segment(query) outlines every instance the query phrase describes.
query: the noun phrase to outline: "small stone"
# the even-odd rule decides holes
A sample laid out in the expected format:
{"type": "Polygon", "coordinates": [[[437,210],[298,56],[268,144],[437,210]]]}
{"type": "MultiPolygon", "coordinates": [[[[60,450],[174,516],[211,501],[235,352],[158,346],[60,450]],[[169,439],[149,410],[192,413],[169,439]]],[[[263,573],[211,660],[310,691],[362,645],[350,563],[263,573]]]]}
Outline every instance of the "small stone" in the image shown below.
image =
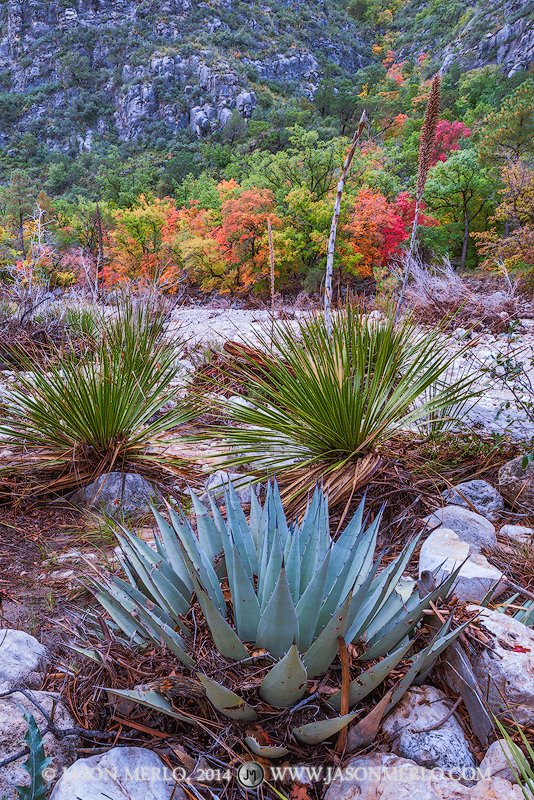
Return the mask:
{"type": "Polygon", "coordinates": [[[62,776],[54,788],[50,800],[101,800],[105,798],[127,800],[172,800],[187,800],[183,790],[173,777],[172,772],[155,753],[145,748],[132,747],[114,748],[103,754],[77,760],[62,776]]]}
{"type": "Polygon", "coordinates": [[[28,688],[38,688],[41,683],[41,672],[45,665],[47,657],[47,649],[32,636],[23,631],[12,629],[0,629],[0,692],[6,691],[17,686],[28,688]]]}
{"type": "Polygon", "coordinates": [[[530,543],[534,534],[534,529],[528,527],[516,525],[504,525],[500,530],[500,535],[508,538],[520,544],[530,543]]]}
{"type": "Polygon", "coordinates": [[[483,547],[490,550],[496,548],[497,544],[495,529],[492,523],[479,514],[457,505],[448,505],[441,509],[438,509],[423,520],[430,528],[441,526],[453,531],[459,536],[460,540],[469,544],[471,552],[479,552],[483,547]]]}
{"type": "Polygon", "coordinates": [[[150,503],[155,501],[156,490],[146,479],[139,475],[130,473],[112,472],[103,475],[87,486],[75,492],[71,499],[75,505],[84,505],[90,508],[96,508],[110,516],[125,516],[134,517],[150,513],[150,503]]]}
{"type": "Polygon", "coordinates": [[[482,480],[473,480],[468,482],[460,483],[451,490],[447,490],[442,493],[442,497],[446,503],[463,507],[470,509],[468,500],[475,509],[477,513],[490,520],[495,521],[504,508],[504,500],[494,487],[486,481],[482,480]]]}
{"type": "Polygon", "coordinates": [[[439,584],[461,566],[457,579],[452,590],[460,601],[481,602],[490,590],[497,584],[493,597],[498,597],[507,586],[503,583],[499,583],[502,577],[502,573],[491,565],[484,556],[479,553],[470,554],[470,546],[465,542],[461,541],[455,532],[446,528],[438,528],[426,539],[421,548],[419,560],[419,577],[426,571],[433,572],[438,569],[435,580],[439,584]]]}
{"type": "Polygon", "coordinates": [[[498,476],[498,488],[500,493],[509,503],[518,505],[526,508],[530,510],[534,504],[534,461],[529,461],[523,469],[523,457],[519,456],[503,465],[499,471],[498,476]]]}
{"type": "Polygon", "coordinates": [[[508,743],[504,740],[497,740],[490,745],[480,765],[480,774],[485,777],[496,777],[510,781],[512,783],[518,783],[509,762],[514,763],[513,753],[508,743]]]}
{"type": "Polygon", "coordinates": [[[449,774],[460,778],[465,774],[475,774],[476,765],[473,757],[468,748],[463,731],[454,715],[450,717],[451,702],[443,692],[432,686],[423,685],[409,690],[399,704],[387,718],[381,729],[390,736],[389,745],[391,750],[398,755],[413,760],[419,765],[430,769],[440,767],[449,774]],[[433,726],[444,720],[438,728],[433,726]]]}

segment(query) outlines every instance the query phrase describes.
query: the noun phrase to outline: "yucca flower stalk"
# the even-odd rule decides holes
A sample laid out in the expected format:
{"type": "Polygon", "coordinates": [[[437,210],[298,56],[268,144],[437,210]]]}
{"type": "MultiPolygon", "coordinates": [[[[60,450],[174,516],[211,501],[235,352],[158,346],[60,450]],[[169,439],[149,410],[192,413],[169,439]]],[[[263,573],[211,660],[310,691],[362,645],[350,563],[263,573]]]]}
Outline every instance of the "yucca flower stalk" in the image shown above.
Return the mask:
{"type": "Polygon", "coordinates": [[[324,312],[327,330],[330,337],[331,331],[332,280],[333,274],[333,267],[337,229],[338,224],[341,211],[341,205],[345,184],[356,149],[368,120],[366,112],[364,109],[359,124],[355,132],[351,146],[347,154],[337,188],[329,238],[328,240],[325,284],[324,307],[324,312]]]}
{"type": "Polygon", "coordinates": [[[435,142],[440,113],[441,94],[440,96],[441,78],[438,72],[433,78],[424,118],[420,141],[416,195],[416,203],[409,247],[406,262],[406,268],[402,285],[401,292],[397,307],[397,314],[399,313],[404,299],[405,291],[410,272],[412,256],[414,252],[418,221],[422,199],[431,164],[433,150],[435,142]]]}

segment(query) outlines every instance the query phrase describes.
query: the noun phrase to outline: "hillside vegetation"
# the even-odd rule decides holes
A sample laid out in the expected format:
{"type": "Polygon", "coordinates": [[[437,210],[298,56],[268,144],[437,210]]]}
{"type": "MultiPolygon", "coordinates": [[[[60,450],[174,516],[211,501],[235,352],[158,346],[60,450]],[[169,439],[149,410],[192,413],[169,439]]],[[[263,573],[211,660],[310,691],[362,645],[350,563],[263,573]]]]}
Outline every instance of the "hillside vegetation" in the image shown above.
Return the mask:
{"type": "Polygon", "coordinates": [[[530,268],[533,96],[531,66],[531,3],[470,5],[373,0],[249,3],[232,0],[209,4],[183,0],[150,3],[79,0],[78,4],[10,1],[0,4],[5,35],[0,48],[0,182],[0,260],[6,277],[34,270],[53,286],[83,282],[98,262],[101,278],[111,281],[143,278],[210,291],[265,291],[269,282],[268,220],[273,228],[277,289],[316,289],[322,274],[334,189],[349,141],[364,109],[371,120],[354,162],[342,207],[336,258],[338,284],[359,286],[363,278],[381,282],[412,225],[420,130],[432,75],[442,70],[441,119],[420,225],[420,241],[424,254],[450,255],[456,264],[530,268]]]}

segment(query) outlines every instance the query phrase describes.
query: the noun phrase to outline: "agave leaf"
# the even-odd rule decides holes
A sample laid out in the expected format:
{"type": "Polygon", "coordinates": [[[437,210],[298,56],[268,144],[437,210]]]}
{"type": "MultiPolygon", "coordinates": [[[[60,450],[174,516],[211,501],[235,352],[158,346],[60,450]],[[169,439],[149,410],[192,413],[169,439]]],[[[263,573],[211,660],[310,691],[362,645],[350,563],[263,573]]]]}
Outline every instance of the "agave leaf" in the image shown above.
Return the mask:
{"type": "Polygon", "coordinates": [[[283,563],[283,556],[279,532],[278,528],[274,528],[270,555],[266,564],[265,573],[258,575],[258,597],[262,612],[264,611],[274,591],[276,585],[279,578],[283,563]]]}
{"type": "MultiPolygon", "coordinates": [[[[141,593],[134,584],[131,592],[126,584],[119,584],[118,580],[113,581],[116,586],[125,591],[139,603],[146,605],[147,599],[152,601],[166,616],[171,615],[173,628],[178,623],[182,628],[182,624],[179,618],[179,614],[185,615],[188,611],[190,605],[175,587],[174,583],[166,578],[160,571],[159,567],[166,562],[151,565],[143,560],[143,556],[135,553],[117,533],[117,538],[123,547],[128,548],[136,571],[139,575],[139,579],[145,591],[141,593]]],[[[178,580],[168,565],[166,565],[171,574],[178,580]]],[[[185,590],[189,595],[189,590],[185,590]]]]}
{"type": "Polygon", "coordinates": [[[226,605],[219,580],[208,557],[204,552],[189,523],[182,525],[180,520],[175,510],[168,506],[169,514],[174,527],[179,535],[180,548],[183,556],[187,555],[186,562],[191,572],[191,568],[198,574],[201,584],[222,613],[226,616],[226,605]]]}
{"type": "Polygon", "coordinates": [[[352,713],[343,716],[311,723],[297,727],[292,729],[292,732],[298,741],[310,745],[316,745],[330,738],[340,731],[353,720],[358,714],[352,713]]]}
{"type": "Polygon", "coordinates": [[[250,529],[233,485],[230,480],[228,488],[225,492],[228,527],[231,533],[233,540],[237,544],[243,563],[245,567],[249,566],[250,570],[249,576],[252,580],[254,575],[258,574],[258,559],[257,555],[256,544],[251,534],[250,529]],[[241,553],[241,545],[245,550],[241,553]]]}
{"type": "Polygon", "coordinates": [[[371,586],[368,600],[361,607],[354,606],[350,621],[346,639],[351,642],[360,637],[365,631],[391,593],[401,577],[420,537],[420,533],[408,545],[401,554],[376,577],[371,586]]]}
{"type": "Polygon", "coordinates": [[[262,514],[262,537],[259,545],[258,562],[258,569],[257,592],[260,608],[264,609],[263,599],[265,594],[266,580],[269,560],[275,535],[274,521],[270,511],[270,505],[271,485],[269,482],[267,492],[267,497],[262,514]]]}
{"type": "Polygon", "coordinates": [[[207,555],[213,565],[217,557],[223,553],[223,546],[221,534],[213,519],[209,514],[207,509],[194,492],[191,490],[190,496],[191,496],[196,517],[198,537],[201,546],[207,555]]]}
{"type": "Polygon", "coordinates": [[[145,607],[139,606],[138,610],[141,617],[150,621],[151,625],[156,631],[160,638],[164,642],[171,652],[175,654],[184,665],[191,668],[195,666],[195,662],[184,650],[185,645],[181,637],[170,626],[165,623],[160,621],[156,614],[145,607]]]}
{"type": "Polygon", "coordinates": [[[358,538],[361,537],[363,514],[365,502],[365,495],[359,505],[356,511],[344,530],[334,544],[333,552],[330,561],[330,565],[327,585],[330,590],[346,562],[349,557],[356,560],[358,556],[358,549],[356,545],[358,538]]]}
{"type": "Polygon", "coordinates": [[[279,532],[282,550],[285,550],[289,535],[289,531],[285,512],[283,506],[276,477],[273,482],[272,502],[276,518],[276,526],[279,532]]]}
{"type": "Polygon", "coordinates": [[[291,594],[295,607],[298,604],[300,595],[300,570],[301,566],[300,549],[300,538],[297,531],[292,532],[290,540],[290,545],[285,559],[286,569],[286,573],[291,594]]]}
{"type": "MultiPolygon", "coordinates": [[[[413,644],[412,640],[408,642],[378,663],[366,671],[361,673],[358,677],[349,684],[349,707],[356,705],[383,681],[403,658],[413,644]]],[[[330,697],[328,702],[337,710],[341,709],[341,690],[330,697]]]]}
{"type": "Polygon", "coordinates": [[[135,571],[133,567],[128,560],[125,554],[121,551],[119,547],[115,547],[114,553],[118,561],[127,577],[128,580],[133,587],[138,585],[139,576],[135,576],[135,571]]]}
{"type": "Polygon", "coordinates": [[[88,649],[73,645],[67,645],[68,649],[70,649],[88,658],[98,664],[102,664],[103,660],[101,655],[97,650],[88,649]]]}
{"type": "Polygon", "coordinates": [[[321,498],[319,497],[316,511],[315,520],[309,519],[310,531],[305,546],[301,546],[301,577],[300,588],[301,594],[303,593],[316,572],[316,568],[319,558],[319,551],[320,547],[319,540],[320,536],[319,527],[319,521],[321,518],[321,498]]]}
{"type": "Polygon", "coordinates": [[[316,632],[316,636],[326,624],[347,594],[352,590],[354,603],[352,607],[359,607],[360,603],[359,597],[366,597],[371,584],[380,564],[380,557],[373,563],[378,527],[373,524],[362,534],[353,557],[348,558],[330,589],[321,609],[316,632]]]}
{"type": "Polygon", "coordinates": [[[203,614],[210,629],[216,648],[224,657],[239,661],[248,658],[249,654],[235,632],[221,614],[203,590],[198,585],[196,591],[198,599],[202,609],[203,614]]]}
{"type": "Polygon", "coordinates": [[[179,545],[178,535],[174,528],[167,522],[155,508],[151,506],[152,512],[156,520],[166,554],[167,559],[174,572],[178,575],[183,584],[188,588],[189,592],[192,592],[192,585],[191,578],[183,559],[179,545]]]}
{"type": "Polygon", "coordinates": [[[332,551],[332,547],[330,547],[305,591],[302,595],[296,607],[296,612],[299,622],[299,636],[298,643],[300,650],[307,650],[311,645],[318,622],[320,612],[324,597],[329,565],[330,557],[332,551]]]}
{"type": "Polygon", "coordinates": [[[125,690],[112,689],[110,688],[106,690],[110,694],[125,698],[146,707],[166,714],[196,727],[197,723],[191,718],[177,712],[163,696],[156,692],[141,689],[125,690]]]}
{"type": "MultiPolygon", "coordinates": [[[[436,602],[437,598],[443,595],[444,587],[441,585],[428,595],[414,608],[410,610],[388,631],[373,644],[369,650],[360,656],[360,660],[370,660],[378,658],[391,651],[400,642],[413,631],[416,626],[421,620],[424,609],[429,607],[431,602],[436,602]]],[[[456,578],[459,569],[444,582],[450,587],[456,578]]]]}
{"type": "Polygon", "coordinates": [[[452,644],[469,624],[468,621],[458,628],[450,632],[445,632],[438,641],[433,644],[430,651],[420,665],[417,677],[414,681],[414,684],[419,685],[424,681],[433,668],[438,657],[450,644],[452,644]]]}
{"type": "Polygon", "coordinates": [[[284,756],[290,752],[287,748],[278,746],[262,746],[253,736],[249,735],[243,740],[247,744],[254,754],[264,758],[276,758],[284,756]]]}
{"type": "Polygon", "coordinates": [[[120,545],[127,554],[144,587],[152,599],[173,615],[188,613],[190,603],[181,593],[177,587],[182,588],[186,595],[190,597],[190,592],[169,565],[151,548],[132,534],[126,530],[127,540],[117,532],[116,535],[120,545]],[[141,548],[138,543],[142,544],[141,548]]]}
{"type": "Polygon", "coordinates": [[[296,704],[304,695],[307,685],[307,674],[304,665],[300,659],[297,646],[293,644],[287,653],[267,674],[263,681],[259,690],[259,696],[267,703],[276,707],[288,707],[296,704]]]}
{"type": "Polygon", "coordinates": [[[260,608],[254,588],[246,573],[239,553],[234,543],[232,551],[232,558],[233,562],[232,577],[230,585],[233,604],[234,619],[239,637],[242,641],[255,642],[257,637],[260,618],[260,608]]]}
{"type": "Polygon", "coordinates": [[[219,506],[213,497],[209,494],[209,500],[214,522],[221,535],[228,532],[226,522],[223,517],[221,512],[219,506]]]}
{"type": "Polygon", "coordinates": [[[437,657],[450,643],[456,639],[469,623],[469,621],[459,628],[446,635],[450,622],[450,618],[436,634],[426,648],[416,655],[410,668],[395,688],[390,702],[386,710],[387,714],[398,703],[408,689],[414,682],[417,676],[434,663],[437,657]]]}
{"type": "Polygon", "coordinates": [[[251,504],[249,516],[249,526],[250,532],[256,547],[256,552],[259,556],[259,543],[261,540],[261,534],[263,530],[262,525],[262,508],[254,490],[251,488],[251,504]]]}
{"type": "Polygon", "coordinates": [[[259,623],[256,642],[259,647],[264,647],[274,656],[278,658],[283,657],[299,634],[299,627],[298,620],[286,577],[285,568],[282,567],[273,592],[264,610],[259,623]]]}
{"type": "Polygon", "coordinates": [[[339,609],[303,656],[303,662],[306,668],[309,678],[313,678],[325,672],[333,661],[338,651],[338,637],[344,637],[348,623],[348,617],[351,605],[352,594],[349,594],[339,609]]]}
{"type": "Polygon", "coordinates": [[[403,579],[402,577],[398,582],[389,596],[376,615],[366,629],[366,641],[371,642],[377,638],[381,638],[398,621],[399,617],[411,612],[417,605],[420,599],[418,595],[416,581],[411,578],[403,579]]]}
{"type": "MultiPolygon", "coordinates": [[[[167,580],[176,584],[181,594],[186,598],[190,598],[190,588],[188,594],[188,587],[182,580],[179,575],[162,556],[145,542],[119,523],[118,524],[121,530],[143,565],[157,566],[167,580]]],[[[117,534],[118,539],[121,534],[117,534]]]]}
{"type": "Polygon", "coordinates": [[[352,752],[358,748],[363,748],[372,743],[377,736],[384,713],[392,694],[391,689],[370,712],[352,728],[347,738],[346,747],[347,752],[352,752]]]}
{"type": "Polygon", "coordinates": [[[243,699],[238,697],[234,692],[210,679],[200,673],[196,673],[198,678],[206,690],[206,694],[214,706],[224,715],[232,719],[252,721],[259,718],[253,708],[246,703],[243,699]]]}
{"type": "Polygon", "coordinates": [[[130,601],[133,601],[131,606],[125,599],[123,595],[115,598],[124,603],[131,613],[135,613],[138,607],[147,607],[163,622],[172,628],[178,626],[185,636],[191,636],[190,632],[183,622],[175,615],[168,614],[156,604],[149,605],[151,601],[142,592],[116,576],[112,574],[110,581],[109,591],[111,592],[112,588],[121,590],[126,593],[130,601]]]}
{"type": "MultiPolygon", "coordinates": [[[[301,552],[304,552],[307,546],[309,539],[313,532],[316,518],[318,513],[320,493],[318,485],[316,486],[311,499],[308,503],[299,531],[300,547],[301,552]]],[[[307,583],[302,583],[301,591],[305,590],[307,583]]]]}
{"type": "Polygon", "coordinates": [[[138,645],[147,644],[147,641],[158,641],[146,631],[141,624],[137,621],[101,586],[99,590],[95,593],[95,597],[98,601],[120,628],[132,642],[138,645]]]}

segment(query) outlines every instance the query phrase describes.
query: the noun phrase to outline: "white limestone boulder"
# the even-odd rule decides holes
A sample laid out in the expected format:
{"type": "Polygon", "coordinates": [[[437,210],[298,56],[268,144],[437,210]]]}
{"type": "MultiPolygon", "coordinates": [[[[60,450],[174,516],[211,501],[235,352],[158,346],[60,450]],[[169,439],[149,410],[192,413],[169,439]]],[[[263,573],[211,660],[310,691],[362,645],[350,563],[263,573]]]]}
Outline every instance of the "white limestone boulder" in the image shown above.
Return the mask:
{"type": "Polygon", "coordinates": [[[390,754],[376,753],[353,758],[340,773],[333,772],[334,779],[326,792],[324,800],[524,800],[524,795],[520,787],[498,777],[483,779],[472,785],[467,786],[448,776],[440,769],[429,770],[418,765],[414,761],[390,754]]]}
{"type": "Polygon", "coordinates": [[[397,755],[413,760],[419,765],[430,769],[439,767],[449,774],[460,778],[467,773],[475,775],[476,763],[467,745],[463,730],[454,715],[450,717],[451,704],[444,692],[432,686],[423,685],[409,690],[383,724],[382,729],[389,737],[388,747],[397,755]]]}
{"type": "Polygon", "coordinates": [[[534,631],[517,620],[507,615],[493,610],[472,605],[468,610],[479,612],[477,624],[481,626],[491,641],[472,658],[473,670],[493,711],[499,713],[506,710],[505,697],[509,707],[518,721],[534,721],[534,631]]]}
{"type": "Polygon", "coordinates": [[[28,688],[38,688],[41,683],[41,673],[46,665],[47,655],[47,649],[32,636],[23,631],[12,629],[0,629],[0,692],[6,691],[17,686],[28,688]]]}
{"type": "Polygon", "coordinates": [[[171,771],[153,751],[147,749],[135,747],[114,748],[103,754],[77,760],[62,776],[54,788],[50,800],[99,800],[106,798],[116,800],[172,800],[186,800],[185,794],[173,778],[171,771]]]}
{"type": "MultiPolygon", "coordinates": [[[[480,765],[480,773],[485,777],[498,777],[509,781],[512,783],[518,783],[509,762],[514,763],[513,754],[509,745],[505,740],[497,740],[490,745],[480,765]]],[[[520,775],[519,769],[515,771],[520,775]]]]}
{"type": "Polygon", "coordinates": [[[490,590],[497,584],[493,597],[497,597],[505,590],[505,584],[501,582],[502,573],[490,564],[484,556],[479,553],[470,554],[470,547],[468,543],[460,540],[459,536],[452,530],[443,527],[436,530],[424,541],[420,551],[419,564],[419,578],[424,571],[433,572],[438,569],[436,580],[438,584],[452,574],[457,568],[461,566],[453,591],[457,598],[461,601],[481,602],[490,590]]]}
{"type": "Polygon", "coordinates": [[[495,529],[492,523],[482,516],[458,505],[448,505],[441,509],[438,509],[423,520],[430,529],[439,526],[454,531],[462,541],[469,544],[472,552],[480,552],[483,547],[490,550],[496,548],[497,544],[495,529]]]}
{"type": "MultiPolygon", "coordinates": [[[[19,751],[28,727],[24,718],[22,709],[29,711],[34,717],[40,730],[44,730],[47,724],[45,717],[25,696],[19,693],[15,693],[6,697],[0,698],[0,762],[19,751]]],[[[76,759],[76,747],[80,745],[77,737],[66,737],[60,740],[55,738],[52,733],[46,733],[43,738],[44,753],[53,759],[50,768],[56,778],[76,759]]],[[[5,800],[16,800],[19,796],[15,787],[19,785],[28,786],[30,782],[30,776],[22,766],[28,756],[23,757],[0,770],[0,799],[5,800]]],[[[57,693],[38,691],[31,691],[32,695],[49,715],[54,708],[54,724],[61,729],[70,729],[76,725],[57,693]]],[[[46,777],[52,779],[52,772],[46,777]]]]}

